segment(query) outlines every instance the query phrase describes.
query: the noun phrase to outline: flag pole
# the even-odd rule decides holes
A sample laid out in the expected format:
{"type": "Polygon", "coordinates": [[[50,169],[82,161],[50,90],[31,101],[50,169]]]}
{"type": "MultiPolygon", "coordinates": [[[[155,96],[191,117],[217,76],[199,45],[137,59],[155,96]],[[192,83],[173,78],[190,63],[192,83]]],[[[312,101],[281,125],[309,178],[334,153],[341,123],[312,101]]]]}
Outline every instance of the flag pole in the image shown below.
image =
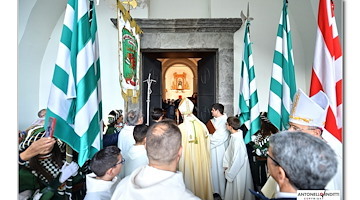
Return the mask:
{"type": "Polygon", "coordinates": [[[73,160],[73,150],[67,143],[66,145],[66,164],[70,164],[73,160]]]}
{"type": "Polygon", "coordinates": [[[127,120],[128,106],[129,97],[127,95],[125,100],[124,98],[125,102],[125,110],[124,108],[125,112],[124,114],[125,118],[125,123],[126,123],[128,119],[127,120]]]}
{"type": "MultiPolygon", "coordinates": [[[[65,193],[68,195],[65,195],[66,199],[67,199],[71,200],[72,198],[72,190],[73,186],[72,177],[69,177],[66,182],[66,188],[65,193]]],[[[71,145],[66,144],[66,163],[63,164],[66,165],[70,165],[70,164],[73,160],[73,149],[69,146],[71,145]]]]}

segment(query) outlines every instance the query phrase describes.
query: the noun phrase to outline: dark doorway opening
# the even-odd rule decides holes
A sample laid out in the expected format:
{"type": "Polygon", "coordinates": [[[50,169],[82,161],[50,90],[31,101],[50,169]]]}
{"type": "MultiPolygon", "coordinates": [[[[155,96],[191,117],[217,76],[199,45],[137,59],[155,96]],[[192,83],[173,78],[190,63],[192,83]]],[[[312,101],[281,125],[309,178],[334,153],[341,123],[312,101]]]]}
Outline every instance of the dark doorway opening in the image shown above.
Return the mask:
{"type": "Polygon", "coordinates": [[[146,123],[146,117],[149,116],[149,122],[151,122],[151,111],[157,107],[162,107],[162,96],[163,91],[162,83],[163,85],[162,75],[163,71],[162,64],[159,60],[169,58],[175,59],[180,58],[200,58],[197,64],[198,65],[197,76],[198,77],[197,84],[197,116],[202,122],[206,123],[211,117],[211,107],[216,101],[216,95],[217,51],[216,49],[208,49],[204,50],[142,50],[142,65],[141,78],[142,85],[141,89],[142,103],[142,111],[144,116],[144,120],[146,123]],[[148,77],[151,73],[151,77],[154,81],[151,85],[151,90],[149,108],[147,104],[148,86],[147,82],[144,82],[148,77]],[[148,111],[150,115],[147,115],[148,111]]]}

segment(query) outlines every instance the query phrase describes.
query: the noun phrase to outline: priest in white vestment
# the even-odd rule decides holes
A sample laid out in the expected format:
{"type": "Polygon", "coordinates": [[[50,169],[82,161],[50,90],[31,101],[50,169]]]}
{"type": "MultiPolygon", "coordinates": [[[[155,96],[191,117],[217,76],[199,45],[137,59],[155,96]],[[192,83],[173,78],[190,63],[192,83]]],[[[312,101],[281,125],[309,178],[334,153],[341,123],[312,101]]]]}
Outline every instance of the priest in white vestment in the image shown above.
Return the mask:
{"type": "Polygon", "coordinates": [[[223,166],[225,169],[225,177],[227,181],[226,186],[225,192],[225,196],[224,200],[254,200],[255,198],[248,189],[254,190],[252,175],[248,158],[247,150],[244,141],[243,137],[243,133],[240,129],[240,120],[237,118],[232,116],[227,119],[227,128],[230,132],[230,139],[228,148],[226,150],[223,162],[223,166]]]}
{"type": "Polygon", "coordinates": [[[228,145],[229,132],[226,128],[226,124],[227,116],[224,112],[224,105],[217,103],[212,105],[211,113],[213,117],[211,120],[215,129],[214,133],[210,135],[211,162],[211,173],[213,185],[213,192],[219,194],[223,200],[225,196],[225,184],[226,182],[224,174],[223,161],[225,151],[228,145]]]}
{"type": "Polygon", "coordinates": [[[187,98],[181,100],[178,108],[183,117],[183,122],[178,126],[181,131],[182,135],[182,143],[183,151],[182,156],[179,162],[179,169],[183,174],[186,187],[203,200],[213,200],[213,192],[211,178],[211,174],[210,167],[211,169],[210,154],[210,146],[209,133],[204,123],[200,121],[197,117],[192,114],[194,107],[193,102],[187,98]]]}
{"type": "Polygon", "coordinates": [[[143,200],[200,200],[200,198],[196,197],[190,190],[186,189],[183,179],[183,174],[179,171],[177,171],[177,166],[182,153],[181,139],[181,132],[175,123],[171,121],[162,121],[156,123],[149,128],[146,137],[146,149],[149,160],[149,164],[145,166],[137,168],[128,176],[121,180],[121,181],[117,186],[112,196],[111,200],[130,200],[132,199],[143,200]]]}

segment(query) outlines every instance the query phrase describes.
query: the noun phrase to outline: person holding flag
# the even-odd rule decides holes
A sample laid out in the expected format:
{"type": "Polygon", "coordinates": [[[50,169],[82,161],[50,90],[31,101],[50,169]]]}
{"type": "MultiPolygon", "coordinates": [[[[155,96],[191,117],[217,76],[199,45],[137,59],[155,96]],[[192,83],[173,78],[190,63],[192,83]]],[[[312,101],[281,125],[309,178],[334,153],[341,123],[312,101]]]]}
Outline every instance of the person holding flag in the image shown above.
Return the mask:
{"type": "MultiPolygon", "coordinates": [[[[101,89],[99,48],[97,30],[97,23],[95,7],[93,0],[68,0],[64,19],[64,23],[58,49],[58,53],[55,65],[47,106],[45,121],[45,127],[49,126],[49,121],[53,121],[53,136],[66,144],[66,162],[63,166],[67,166],[73,163],[74,151],[76,152],[77,162],[81,169],[86,169],[85,163],[98,151],[102,148],[102,132],[103,128],[102,115],[102,102],[101,89]]],[[[65,193],[71,198],[73,191],[72,180],[68,180],[65,193]]]]}
{"type": "Polygon", "coordinates": [[[64,199],[68,195],[66,191],[67,187],[69,187],[69,180],[72,184],[78,185],[77,189],[72,191],[71,196],[75,198],[80,197],[83,191],[81,187],[85,181],[77,163],[73,162],[66,164],[65,157],[65,146],[63,142],[55,138],[47,136],[44,126],[39,125],[29,130],[28,136],[24,141],[19,144],[19,197],[23,197],[24,195],[32,199],[40,199],[44,200],[57,199],[64,199]],[[72,179],[76,180],[73,184],[72,179]]]}

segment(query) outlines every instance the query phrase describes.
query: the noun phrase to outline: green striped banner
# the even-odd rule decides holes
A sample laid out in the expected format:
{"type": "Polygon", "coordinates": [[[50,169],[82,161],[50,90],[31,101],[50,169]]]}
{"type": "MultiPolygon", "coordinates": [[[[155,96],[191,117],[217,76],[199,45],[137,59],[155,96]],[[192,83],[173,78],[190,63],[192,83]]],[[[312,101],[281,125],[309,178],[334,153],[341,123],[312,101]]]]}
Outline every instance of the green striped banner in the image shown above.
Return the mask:
{"type": "Polygon", "coordinates": [[[284,0],[283,8],[278,28],[276,43],[273,61],[272,75],[270,85],[270,89],[268,111],[268,118],[272,124],[276,126],[280,130],[285,130],[289,120],[289,115],[292,103],[292,100],[296,92],[296,84],[294,66],[294,62],[289,18],[287,12],[287,4],[286,0],[284,0]]]}
{"type": "Polygon", "coordinates": [[[251,141],[251,136],[260,130],[261,123],[260,122],[260,116],[256,84],[255,75],[255,70],[253,61],[249,30],[250,24],[247,20],[244,37],[244,47],[242,64],[241,68],[240,85],[239,105],[240,113],[239,117],[241,124],[245,124],[248,130],[244,138],[245,145],[251,141]]]}
{"type": "Polygon", "coordinates": [[[102,105],[99,55],[95,6],[87,0],[69,0],[67,5],[59,48],[49,95],[45,127],[50,116],[56,118],[56,124],[54,132],[54,136],[65,142],[74,150],[78,153],[78,163],[80,167],[99,150],[102,148],[102,105]]]}

